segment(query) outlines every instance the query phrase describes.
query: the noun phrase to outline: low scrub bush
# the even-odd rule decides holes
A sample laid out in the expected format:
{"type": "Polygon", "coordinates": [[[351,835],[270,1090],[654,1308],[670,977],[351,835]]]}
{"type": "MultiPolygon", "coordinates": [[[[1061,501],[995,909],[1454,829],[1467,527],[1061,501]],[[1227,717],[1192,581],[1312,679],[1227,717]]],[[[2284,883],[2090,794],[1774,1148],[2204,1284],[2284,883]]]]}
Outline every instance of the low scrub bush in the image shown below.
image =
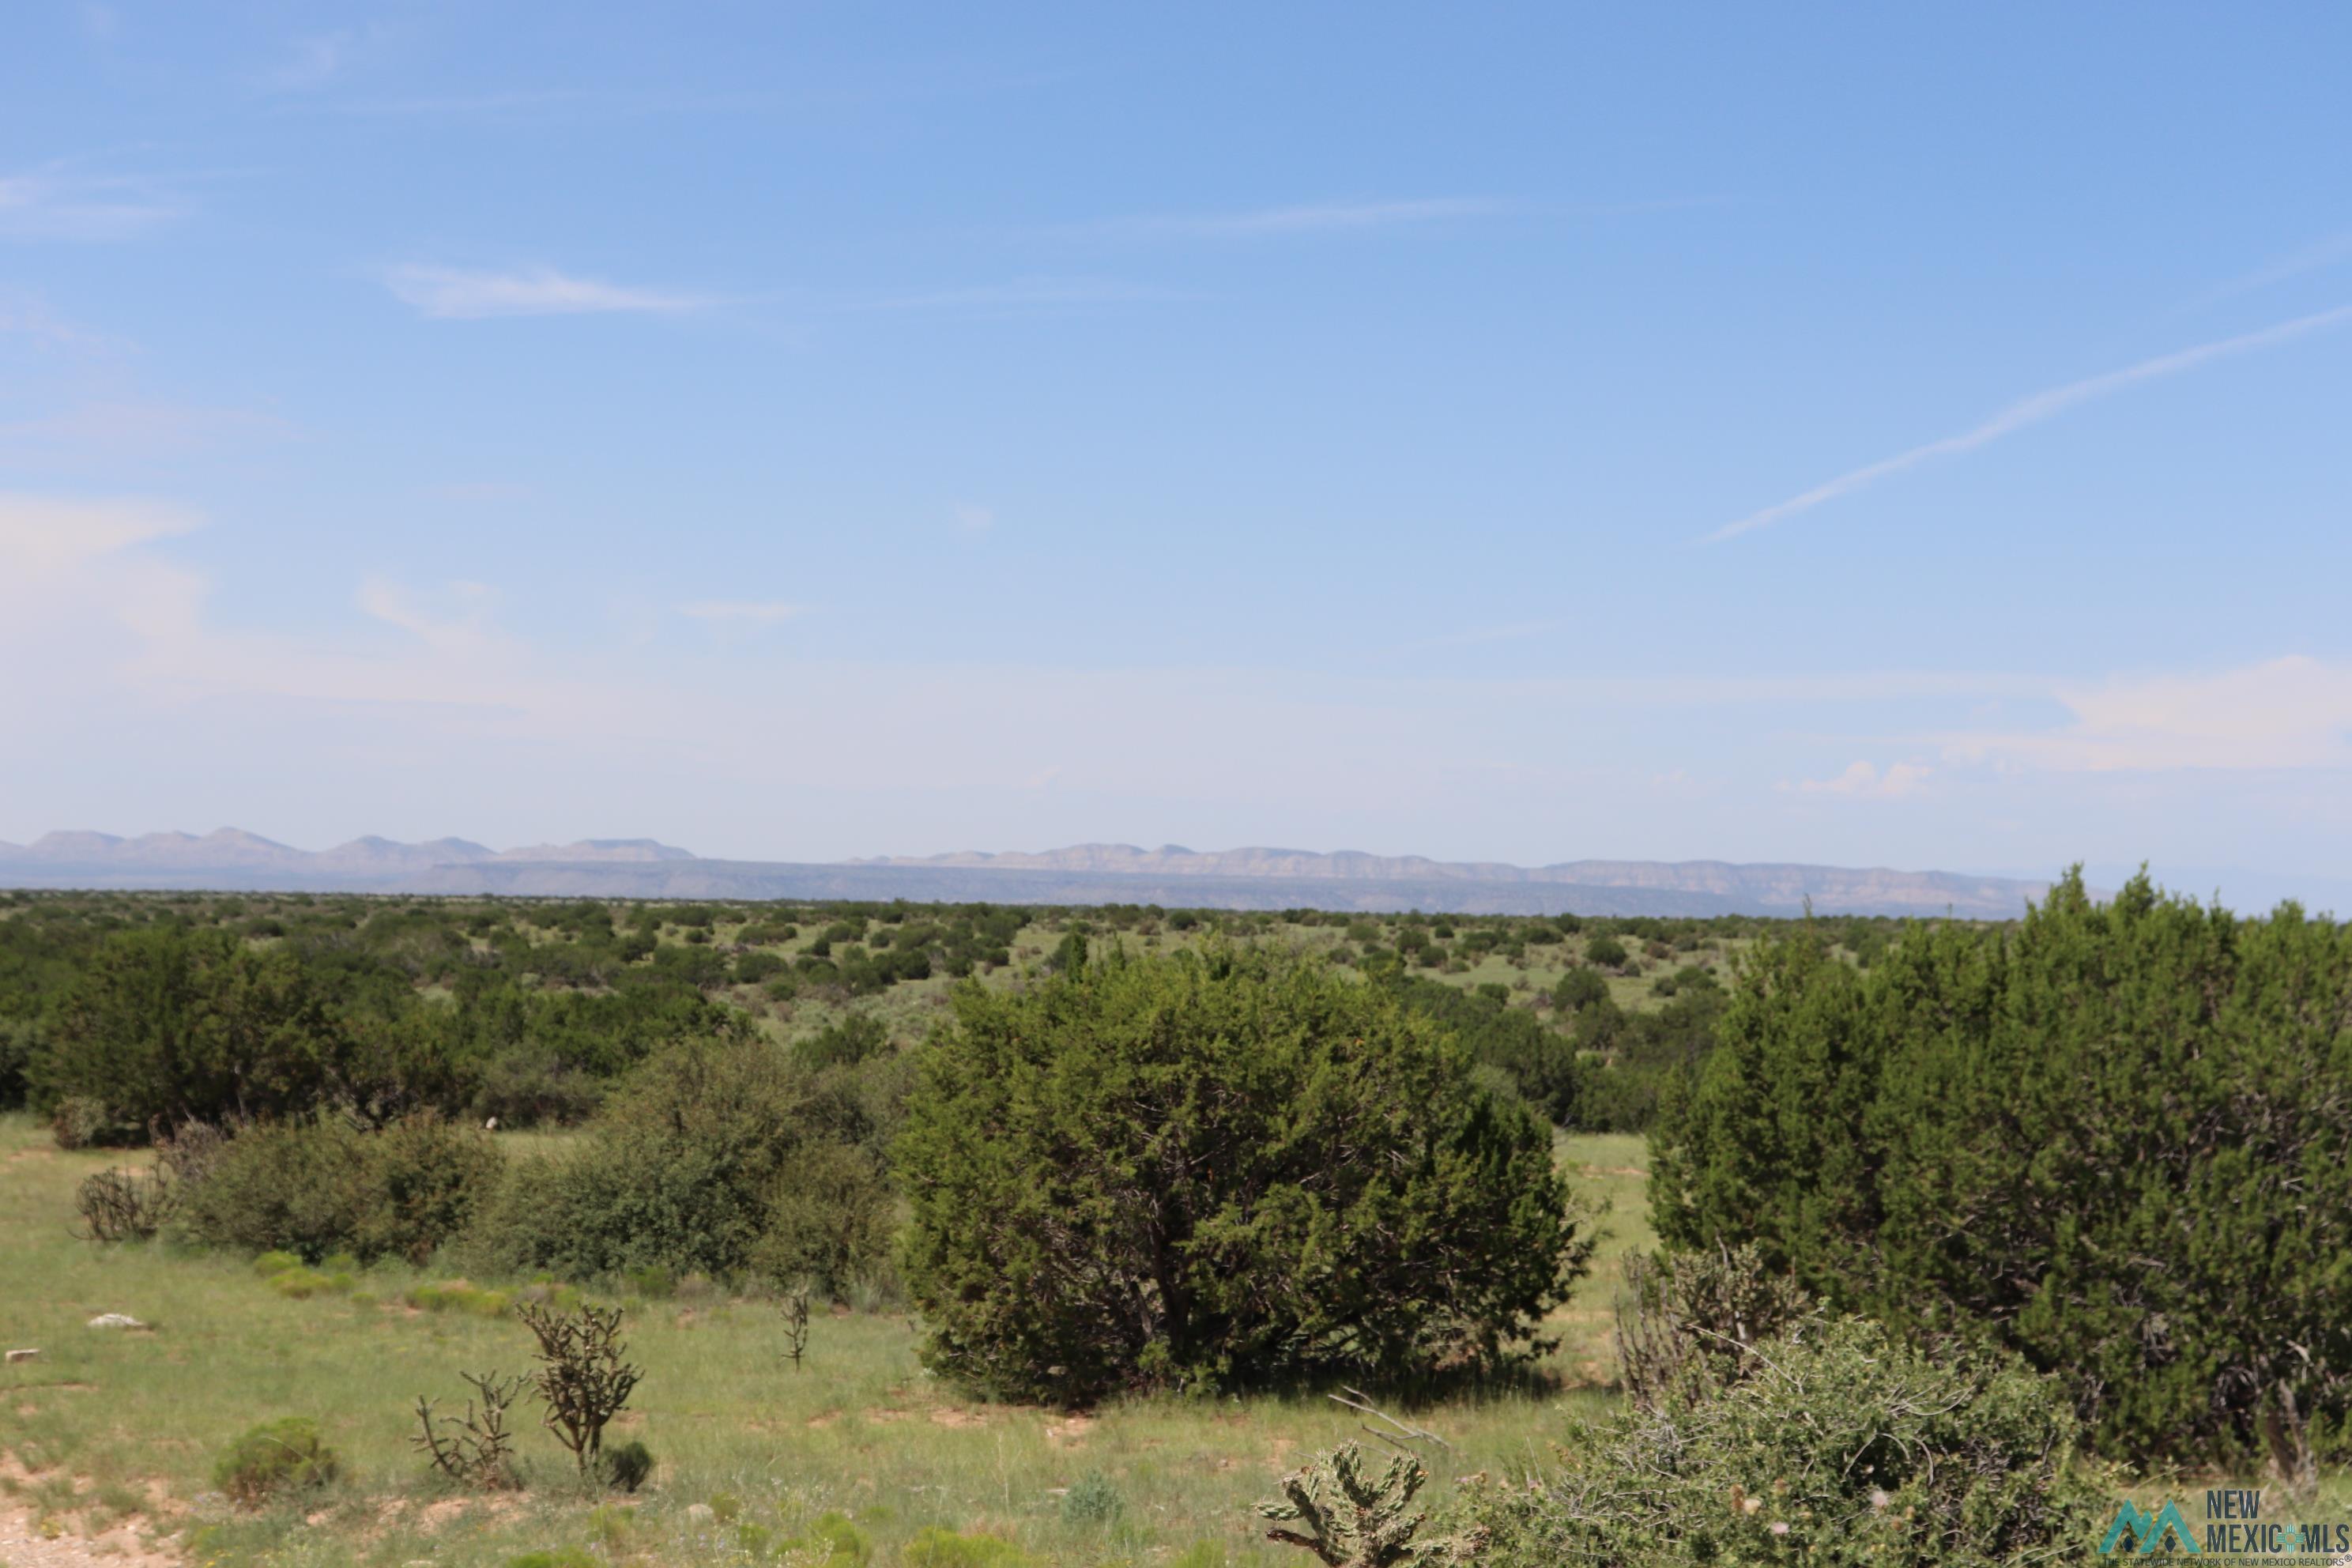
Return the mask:
{"type": "Polygon", "coordinates": [[[829,1510],[817,1516],[802,1534],[779,1543],[778,1554],[798,1557],[803,1554],[816,1559],[823,1568],[866,1568],[873,1554],[872,1542],[845,1514],[829,1510]]]}
{"type": "Polygon", "coordinates": [[[333,1449],[326,1445],[314,1423],[305,1418],[291,1417],[253,1426],[238,1438],[215,1464],[214,1487],[238,1503],[256,1506],[279,1495],[323,1487],[340,1474],[341,1461],[333,1449]]]}
{"type": "Polygon", "coordinates": [[[1909,1349],[1877,1324],[1850,1318],[1757,1346],[1749,1372],[1683,1403],[1649,1409],[1631,1405],[1606,1421],[1575,1429],[1559,1447],[1568,1468],[1517,1483],[1471,1489],[1458,1508],[1484,1545],[1479,1561],[1516,1568],[1574,1562],[1609,1568],[1677,1568],[1689,1563],[1801,1562],[1834,1568],[1964,1568],[2031,1559],[2090,1560],[2115,1497],[2105,1478],[2077,1458],[2077,1426],[2063,1390],[2009,1357],[1953,1354],[1932,1358],[1909,1349]]]}
{"type": "Polygon", "coordinates": [[[402,1298],[406,1305],[419,1310],[434,1313],[454,1313],[488,1318],[503,1317],[513,1303],[515,1296],[505,1290],[481,1289],[464,1279],[424,1282],[407,1289],[402,1298]]]}
{"type": "Polygon", "coordinates": [[[77,1151],[109,1142],[129,1142],[133,1136],[124,1121],[110,1114],[105,1103],[89,1096],[69,1095],[57,1100],[48,1119],[53,1139],[58,1149],[77,1151]]]}
{"type": "Polygon", "coordinates": [[[772,1280],[803,1280],[832,1300],[842,1300],[858,1284],[876,1285],[893,1294],[897,1282],[892,1251],[898,1223],[897,1200],[873,1156],[866,1149],[837,1142],[817,1141],[805,1143],[779,1163],[762,1233],[745,1260],[751,1270],[772,1280]]]}
{"type": "Polygon", "coordinates": [[[347,1294],[354,1289],[356,1280],[350,1273],[328,1273],[301,1267],[277,1272],[268,1278],[271,1289],[279,1295],[297,1300],[301,1300],[322,1294],[347,1294]]]}
{"type": "Polygon", "coordinates": [[[983,1533],[961,1534],[932,1525],[918,1531],[900,1551],[899,1561],[908,1568],[1030,1568],[1033,1560],[1012,1542],[983,1533]]]}
{"type": "Polygon", "coordinates": [[[179,1191],[161,1164],[143,1170],[111,1169],[89,1175],[78,1187],[76,1204],[87,1239],[106,1243],[152,1240],[177,1209],[179,1191]]]}
{"type": "Polygon", "coordinates": [[[500,1178],[504,1160],[486,1133],[450,1123],[427,1111],[371,1132],[338,1119],[258,1124],[238,1133],[213,1158],[204,1178],[185,1185],[176,1221],[192,1237],[209,1244],[288,1253],[310,1263],[344,1252],[357,1261],[393,1257],[418,1263],[461,1229],[500,1178]]]}
{"type": "Polygon", "coordinates": [[[514,1271],[545,1269],[577,1279],[626,1274],[647,1281],[695,1273],[717,1278],[758,1266],[805,1275],[837,1293],[886,1270],[890,1193],[877,1160],[843,1136],[863,1126],[856,1110],[825,1092],[826,1085],[764,1041],[730,1038],[680,1045],[648,1062],[616,1095],[577,1148],[516,1171],[468,1246],[487,1266],[514,1271]]]}
{"type": "Polygon", "coordinates": [[[1632,1304],[1618,1310],[1616,1337],[1621,1385],[1637,1406],[1653,1410],[1707,1396],[1755,1369],[1758,1342],[1783,1335],[1813,1310],[1810,1298],[1788,1278],[1768,1272],[1757,1249],[1751,1246],[1705,1252],[1627,1258],[1624,1267],[1632,1304]]]}
{"type": "Polygon", "coordinates": [[[1521,1102],[1478,1087],[1462,1045],[1384,988],[1349,982],[1324,965],[1223,946],[1159,959],[1113,952],[1016,994],[966,984],[955,993],[953,1021],[934,1038],[898,1152],[914,1217],[907,1257],[910,1291],[932,1329],[924,1356],[932,1367],[1003,1394],[1075,1403],[1129,1387],[1247,1387],[1345,1371],[1390,1378],[1511,1361],[1581,1269],[1590,1247],[1551,1161],[1549,1129],[1521,1102]]]}
{"type": "Polygon", "coordinates": [[[1062,1497],[1061,1514],[1066,1522],[1085,1525],[1106,1525],[1116,1521],[1125,1511],[1125,1496],[1110,1478],[1099,1471],[1089,1471],[1078,1479],[1062,1497]]]}

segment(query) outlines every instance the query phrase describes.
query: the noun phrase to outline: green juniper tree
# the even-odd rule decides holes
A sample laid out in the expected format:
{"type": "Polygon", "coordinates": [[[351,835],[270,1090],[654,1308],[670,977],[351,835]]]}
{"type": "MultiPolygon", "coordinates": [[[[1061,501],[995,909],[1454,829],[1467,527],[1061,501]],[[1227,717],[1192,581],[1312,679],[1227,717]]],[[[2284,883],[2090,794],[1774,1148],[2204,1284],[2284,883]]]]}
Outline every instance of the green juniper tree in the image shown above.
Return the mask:
{"type": "Polygon", "coordinates": [[[1722,1022],[1720,1042],[1687,1094],[1670,1097],[1654,1135],[1654,1205],[1660,1236],[1685,1247],[1748,1241],[1832,1305],[1868,1313],[1921,1339],[1951,1334],[2003,1344],[2065,1379],[2101,1447],[2124,1457],[2242,1459],[2262,1452],[2289,1478],[2309,1475],[2315,1450],[2343,1443],[2352,1404],[2352,932],[2287,905],[2261,920],[2159,895],[2143,874],[2102,905],[2074,873],[2016,927],[1914,926],[1864,971],[1837,960],[1804,931],[1759,948],[1722,1022]]]}
{"type": "Polygon", "coordinates": [[[1134,1387],[1230,1388],[1344,1370],[1391,1376],[1508,1359],[1565,1293],[1591,1249],[1551,1163],[1549,1128],[1517,1099],[1478,1087],[1463,1047],[1387,990],[1264,951],[1215,946],[1160,959],[1110,953],[1019,994],[963,986],[929,1056],[898,1149],[899,1175],[913,1212],[906,1265],[910,1291],[932,1330],[926,1354],[933,1366],[1003,1394],[1069,1402],[1134,1387]]]}

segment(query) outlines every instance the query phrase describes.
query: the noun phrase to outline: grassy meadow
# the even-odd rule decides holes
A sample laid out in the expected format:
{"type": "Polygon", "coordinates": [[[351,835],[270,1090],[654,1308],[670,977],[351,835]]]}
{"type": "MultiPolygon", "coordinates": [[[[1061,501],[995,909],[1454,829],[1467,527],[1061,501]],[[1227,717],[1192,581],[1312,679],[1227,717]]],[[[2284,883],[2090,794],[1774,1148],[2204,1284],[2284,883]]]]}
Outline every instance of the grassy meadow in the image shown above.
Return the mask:
{"type": "MultiPolygon", "coordinates": [[[[178,1531],[192,1560],[299,1564],[502,1564],[528,1552],[593,1547],[600,1558],[652,1563],[769,1561],[828,1512],[846,1515],[878,1562],[965,1560],[924,1531],[990,1534],[1041,1563],[1252,1563],[1292,1555],[1260,1540],[1252,1507],[1303,1454],[1357,1435],[1360,1417],[1318,1396],[1132,1401],[1077,1415],[970,1401],[929,1376],[916,1360],[916,1327],[902,1315],[819,1313],[800,1369],[783,1363],[783,1321],[772,1304],[690,1290],[655,1300],[621,1292],[631,1354],[646,1376],[614,1436],[645,1441],[658,1460],[651,1483],[633,1499],[587,1494],[572,1477],[569,1457],[522,1415],[529,1487],[522,1493],[472,1498],[436,1484],[410,1444],[420,1394],[463,1407],[461,1371],[523,1370],[530,1339],[510,1316],[415,1310],[402,1299],[433,1274],[392,1267],[361,1272],[351,1290],[289,1300],[236,1255],[81,1243],[69,1235],[75,1184],[121,1154],[60,1152],[28,1116],[0,1117],[0,1342],[41,1350],[39,1360],[0,1369],[0,1484],[52,1529],[89,1536],[129,1521],[153,1536],[178,1531]],[[344,1460],[341,1479],[296,1509],[238,1514],[208,1495],[215,1458],[248,1426],[290,1415],[312,1417],[344,1460]],[[119,1310],[152,1325],[148,1332],[91,1331],[87,1319],[119,1310]]],[[[1608,1402],[1612,1306],[1622,1254],[1647,1245],[1638,1136],[1562,1136],[1559,1156],[1587,1201],[1609,1206],[1596,1269],[1553,1324],[1562,1342],[1530,1384],[1393,1406],[1447,1438],[1452,1450],[1432,1450],[1440,1478],[1539,1459],[1569,1411],[1608,1402]]],[[[545,1136],[523,1132],[501,1140],[525,1152],[545,1136]]]]}

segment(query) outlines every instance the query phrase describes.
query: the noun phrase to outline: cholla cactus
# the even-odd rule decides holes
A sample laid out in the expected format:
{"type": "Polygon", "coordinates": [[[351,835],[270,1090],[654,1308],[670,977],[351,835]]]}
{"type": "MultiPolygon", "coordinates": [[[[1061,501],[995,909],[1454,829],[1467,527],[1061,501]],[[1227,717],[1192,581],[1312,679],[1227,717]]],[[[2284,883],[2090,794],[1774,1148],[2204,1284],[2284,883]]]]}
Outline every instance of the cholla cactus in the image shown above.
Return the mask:
{"type": "Polygon", "coordinates": [[[1427,1514],[1411,1507],[1412,1500],[1427,1479],[1427,1470],[1410,1454],[1396,1455],[1378,1476],[1369,1475],[1361,1446],[1349,1442],[1307,1464],[1280,1482],[1285,1499],[1257,1505],[1262,1517],[1281,1522],[1267,1531],[1267,1538],[1311,1550],[1328,1568],[1394,1568],[1398,1565],[1446,1564],[1465,1561],[1470,1554],[1470,1542],[1457,1539],[1413,1540],[1427,1514]],[[1280,1527],[1295,1521],[1304,1525],[1306,1532],[1280,1527]]]}

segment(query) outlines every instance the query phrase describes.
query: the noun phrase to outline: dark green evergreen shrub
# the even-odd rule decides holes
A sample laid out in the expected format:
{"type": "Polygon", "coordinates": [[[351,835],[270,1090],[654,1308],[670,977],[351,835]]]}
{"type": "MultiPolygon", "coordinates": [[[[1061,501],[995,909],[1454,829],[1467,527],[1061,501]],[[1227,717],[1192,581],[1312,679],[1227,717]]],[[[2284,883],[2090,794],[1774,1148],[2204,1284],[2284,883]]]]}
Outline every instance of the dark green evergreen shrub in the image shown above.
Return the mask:
{"type": "Polygon", "coordinates": [[[1713,1048],[1717,1024],[1728,1000],[1717,984],[1696,985],[1684,982],[1664,1007],[1628,1014],[1605,1000],[1586,1005],[1576,1016],[1571,1028],[1578,1051],[1601,1058],[1604,1066],[1586,1072],[1578,1125],[1585,1130],[1638,1131],[1650,1127],[1667,1084],[1695,1068],[1713,1048]]]}
{"type": "Polygon", "coordinates": [[[1621,968],[1628,963],[1629,954],[1622,943],[1613,935],[1604,933],[1591,938],[1586,943],[1584,955],[1588,963],[1603,967],[1621,968]]]}
{"type": "Polygon", "coordinates": [[[45,1110],[70,1102],[93,1123],[88,1141],[143,1142],[150,1122],[289,1114],[308,1110],[326,1095],[332,1065],[347,1052],[347,1042],[322,988],[300,961],[282,948],[249,949],[226,931],[173,926],[116,932],[90,952],[27,1068],[35,1105],[45,1110]]]}
{"type": "Polygon", "coordinates": [[[1695,1563],[1801,1563],[1830,1568],[1963,1568],[2029,1561],[2093,1561],[2116,1494],[2105,1478],[2077,1458],[2077,1427],[2063,1390],[2002,1355],[1921,1354],[1867,1321],[1847,1320],[1758,1345],[1743,1377],[1649,1409],[1631,1405],[1605,1421],[1572,1427],[1557,1448],[1564,1468],[1465,1491],[1459,1519],[1485,1539],[1478,1561],[1503,1568],[1551,1568],[1569,1562],[1603,1568],[1677,1568],[1695,1563]]]}
{"type": "Polygon", "coordinates": [[[788,966],[784,957],[772,952],[754,951],[739,954],[735,961],[732,973],[733,982],[740,984],[757,984],[785,970],[788,966]]]}
{"type": "Polygon", "coordinates": [[[2293,1475],[2342,1437],[2352,1390],[2352,932],[2287,906],[2263,920],[2159,896],[2143,875],[2100,906],[2073,873],[2017,928],[1915,927],[1862,972],[1803,932],[1759,947],[1693,1093],[1670,1100],[1654,1134],[1654,1203],[1661,1237],[1685,1249],[1747,1241],[1832,1305],[1879,1317],[1918,1342],[1952,1335],[2007,1346],[2063,1378],[2102,1450],[2132,1458],[2240,1462],[2263,1451],[2293,1475]]]}
{"type": "Polygon", "coordinates": [[[1550,1131],[1523,1105],[1475,1086],[1463,1046],[1382,987],[1352,983],[1322,964],[1219,946],[1162,957],[1109,955],[1017,994],[964,985],[928,1055],[898,1154],[913,1221],[907,1254],[909,1291],[931,1327],[925,1357],[933,1367],[1003,1394],[1069,1402],[1131,1387],[1235,1388],[1344,1370],[1386,1378],[1511,1360],[1581,1270],[1590,1247],[1550,1159],[1550,1131]]]}
{"type": "Polygon", "coordinates": [[[1528,1010],[1508,1007],[1507,992],[1496,996],[1484,987],[1477,993],[1398,972],[1386,972],[1386,979],[1407,1005],[1433,1018],[1460,1040],[1478,1063],[1501,1070],[1517,1091],[1557,1125],[1582,1126],[1587,1072],[1580,1062],[1576,1042],[1547,1026],[1528,1010]]]}
{"type": "Polygon", "coordinates": [[[519,1047],[502,1051],[478,1067],[477,1084],[467,1102],[471,1115],[511,1128],[572,1123],[586,1120],[603,1101],[605,1087],[600,1080],[544,1049],[519,1047]]]}
{"type": "Polygon", "coordinates": [[[855,1067],[887,1051],[890,1041],[885,1026],[869,1013],[853,1012],[814,1035],[794,1042],[791,1051],[795,1061],[810,1071],[836,1067],[855,1067]]]}

